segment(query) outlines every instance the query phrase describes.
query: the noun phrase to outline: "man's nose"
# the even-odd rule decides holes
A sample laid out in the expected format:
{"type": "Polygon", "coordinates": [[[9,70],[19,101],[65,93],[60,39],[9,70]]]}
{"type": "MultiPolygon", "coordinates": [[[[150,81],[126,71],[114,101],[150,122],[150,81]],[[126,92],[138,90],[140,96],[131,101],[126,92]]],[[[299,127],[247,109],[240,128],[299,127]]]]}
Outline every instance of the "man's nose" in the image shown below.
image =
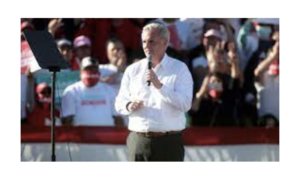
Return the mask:
{"type": "Polygon", "coordinates": [[[118,53],[119,50],[117,49],[113,49],[113,51],[111,51],[115,54],[118,53]]]}
{"type": "Polygon", "coordinates": [[[67,55],[68,51],[65,50],[63,51],[62,52],[63,55],[67,55]]]}
{"type": "Polygon", "coordinates": [[[144,48],[149,48],[150,44],[151,43],[145,42],[144,44],[144,48]]]}

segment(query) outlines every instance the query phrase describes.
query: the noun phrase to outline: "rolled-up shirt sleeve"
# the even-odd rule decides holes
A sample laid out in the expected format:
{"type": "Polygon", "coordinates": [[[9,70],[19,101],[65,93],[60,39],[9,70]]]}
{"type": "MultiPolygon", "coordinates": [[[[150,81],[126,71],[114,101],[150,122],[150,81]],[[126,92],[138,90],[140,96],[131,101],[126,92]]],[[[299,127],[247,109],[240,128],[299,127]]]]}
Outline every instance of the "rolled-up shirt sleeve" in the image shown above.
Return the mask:
{"type": "Polygon", "coordinates": [[[191,108],[192,101],[193,95],[193,80],[190,72],[186,65],[184,64],[180,70],[177,75],[175,85],[173,90],[169,87],[165,85],[163,85],[161,89],[158,90],[158,94],[159,94],[163,101],[180,110],[186,112],[191,108]]]}
{"type": "Polygon", "coordinates": [[[126,106],[130,101],[130,94],[129,90],[130,80],[130,74],[129,76],[130,71],[130,67],[128,67],[125,71],[122,79],[120,89],[118,94],[116,98],[115,104],[115,108],[118,113],[122,115],[128,115],[131,113],[127,110],[126,106]]]}

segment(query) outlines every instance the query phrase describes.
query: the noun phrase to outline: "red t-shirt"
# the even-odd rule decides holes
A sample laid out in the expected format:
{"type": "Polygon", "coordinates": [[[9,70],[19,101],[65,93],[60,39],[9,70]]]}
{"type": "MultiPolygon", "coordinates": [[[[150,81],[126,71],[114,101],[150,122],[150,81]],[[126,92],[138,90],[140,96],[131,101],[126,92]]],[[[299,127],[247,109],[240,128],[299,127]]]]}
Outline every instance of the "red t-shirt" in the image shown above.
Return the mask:
{"type": "MultiPolygon", "coordinates": [[[[32,112],[28,113],[28,117],[27,118],[28,122],[30,125],[39,127],[46,126],[45,123],[47,119],[51,121],[50,107],[49,109],[43,109],[42,107],[36,106],[32,112]]],[[[55,110],[54,112],[54,116],[58,118],[60,117],[60,114],[58,110],[55,110]]]]}

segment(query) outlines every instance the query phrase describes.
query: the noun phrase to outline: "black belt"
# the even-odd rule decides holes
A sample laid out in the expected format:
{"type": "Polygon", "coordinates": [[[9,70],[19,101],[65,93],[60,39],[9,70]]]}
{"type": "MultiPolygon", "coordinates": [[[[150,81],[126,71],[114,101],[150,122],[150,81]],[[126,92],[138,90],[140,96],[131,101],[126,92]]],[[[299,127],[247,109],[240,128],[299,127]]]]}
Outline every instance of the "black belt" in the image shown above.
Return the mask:
{"type": "Polygon", "coordinates": [[[160,137],[169,135],[181,133],[181,131],[170,131],[166,132],[137,132],[135,133],[144,137],[160,137]]]}

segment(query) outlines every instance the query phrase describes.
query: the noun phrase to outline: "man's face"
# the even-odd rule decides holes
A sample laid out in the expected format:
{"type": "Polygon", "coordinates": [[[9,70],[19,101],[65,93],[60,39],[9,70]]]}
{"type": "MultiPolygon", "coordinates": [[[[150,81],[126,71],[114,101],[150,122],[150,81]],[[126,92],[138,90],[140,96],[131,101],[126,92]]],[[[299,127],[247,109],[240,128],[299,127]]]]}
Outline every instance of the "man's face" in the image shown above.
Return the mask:
{"type": "Polygon", "coordinates": [[[44,88],[40,93],[39,91],[37,94],[37,99],[40,104],[41,102],[42,107],[45,108],[49,108],[49,106],[51,102],[51,88],[49,87],[44,88]]]}
{"type": "Polygon", "coordinates": [[[51,97],[51,88],[49,87],[45,88],[41,91],[42,92],[37,93],[39,99],[47,98],[51,97]]]}
{"type": "Polygon", "coordinates": [[[108,44],[107,49],[107,56],[109,60],[112,64],[115,64],[117,59],[119,58],[118,55],[119,51],[122,50],[123,50],[123,46],[119,43],[114,43],[112,42],[108,44]]]}
{"type": "Polygon", "coordinates": [[[167,40],[160,37],[160,36],[157,30],[153,29],[152,30],[144,31],[142,34],[142,39],[143,49],[146,56],[148,56],[151,54],[153,58],[160,58],[165,52],[167,45],[167,40]]]}
{"type": "Polygon", "coordinates": [[[73,53],[71,47],[69,46],[64,45],[64,46],[59,47],[60,52],[65,60],[68,62],[70,61],[73,55],[73,53]]]}
{"type": "Polygon", "coordinates": [[[91,50],[90,46],[84,45],[86,46],[83,46],[76,48],[76,56],[81,60],[85,57],[86,57],[91,55],[91,50]]]}
{"type": "Polygon", "coordinates": [[[99,81],[100,74],[98,68],[98,66],[94,65],[93,66],[89,66],[81,70],[80,76],[81,80],[87,88],[88,87],[92,87],[96,85],[99,81]]]}

